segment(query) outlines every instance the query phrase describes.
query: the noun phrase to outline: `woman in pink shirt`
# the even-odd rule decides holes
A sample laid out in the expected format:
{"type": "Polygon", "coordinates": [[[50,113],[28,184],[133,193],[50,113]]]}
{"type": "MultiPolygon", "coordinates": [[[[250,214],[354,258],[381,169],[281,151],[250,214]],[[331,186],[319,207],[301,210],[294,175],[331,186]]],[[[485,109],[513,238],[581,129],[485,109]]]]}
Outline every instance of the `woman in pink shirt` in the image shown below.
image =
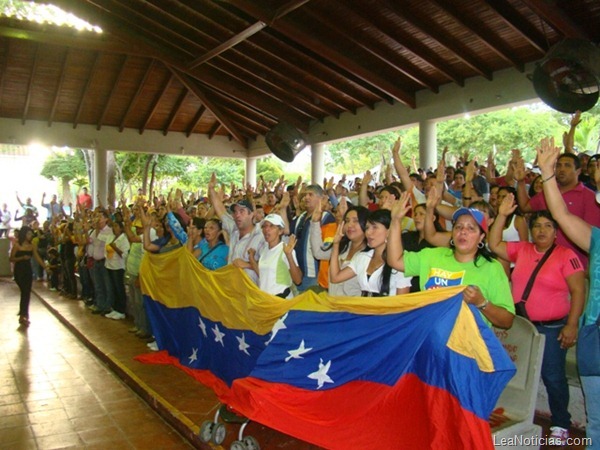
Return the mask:
{"type": "Polygon", "coordinates": [[[568,410],[569,392],[565,371],[566,355],[568,349],[574,345],[577,339],[579,317],[583,311],[585,296],[585,283],[583,265],[573,250],[555,243],[558,225],[547,210],[536,211],[532,214],[529,225],[532,241],[502,242],[502,232],[507,218],[516,208],[513,194],[508,194],[500,205],[497,217],[490,231],[489,242],[490,249],[500,257],[515,263],[511,277],[513,298],[517,307],[517,312],[529,319],[546,338],[542,367],[542,379],[547,390],[552,422],[550,438],[566,441],[571,423],[568,410]],[[549,255],[542,265],[531,283],[532,275],[542,259],[549,251],[549,255]],[[524,295],[530,285],[529,295],[524,295]]]}

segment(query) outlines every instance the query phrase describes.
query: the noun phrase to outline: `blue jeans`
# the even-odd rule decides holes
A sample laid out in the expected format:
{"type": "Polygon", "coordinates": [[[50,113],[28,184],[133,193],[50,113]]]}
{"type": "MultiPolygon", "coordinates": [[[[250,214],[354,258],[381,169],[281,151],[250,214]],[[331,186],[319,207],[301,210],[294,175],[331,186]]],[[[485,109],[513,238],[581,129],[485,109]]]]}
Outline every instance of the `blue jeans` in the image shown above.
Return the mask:
{"type": "Polygon", "coordinates": [[[600,448],[600,376],[582,376],[580,378],[585,399],[585,403],[587,418],[586,433],[586,437],[592,439],[592,445],[587,446],[588,449],[596,448],[600,448]]]}
{"type": "Polygon", "coordinates": [[[92,277],[90,273],[90,269],[87,268],[87,258],[84,257],[80,262],[79,270],[81,286],[82,286],[81,294],[84,300],[94,298],[94,289],[92,279],[92,277]]]}
{"type": "Polygon", "coordinates": [[[545,345],[541,371],[542,379],[547,391],[551,417],[552,426],[557,426],[562,428],[569,429],[571,424],[571,416],[568,410],[569,400],[569,389],[566,376],[566,361],[567,349],[560,348],[560,341],[556,340],[565,324],[551,325],[553,326],[535,325],[539,333],[545,335],[545,345]]]}
{"type": "Polygon", "coordinates": [[[110,295],[111,289],[110,281],[107,269],[105,267],[105,260],[94,261],[93,274],[95,293],[94,303],[99,310],[103,311],[110,312],[112,304],[111,293],[110,295]]]}
{"type": "Polygon", "coordinates": [[[308,277],[304,276],[301,284],[297,286],[298,292],[301,292],[300,293],[305,291],[311,286],[317,285],[317,278],[315,277],[308,277]]]}

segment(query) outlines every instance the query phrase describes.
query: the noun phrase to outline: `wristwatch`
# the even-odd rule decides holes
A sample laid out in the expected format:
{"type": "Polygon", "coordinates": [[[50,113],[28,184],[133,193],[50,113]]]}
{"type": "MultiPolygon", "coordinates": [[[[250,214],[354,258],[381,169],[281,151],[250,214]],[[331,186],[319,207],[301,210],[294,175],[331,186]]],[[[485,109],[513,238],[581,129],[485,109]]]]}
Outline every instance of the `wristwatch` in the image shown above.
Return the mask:
{"type": "Polygon", "coordinates": [[[484,302],[479,305],[475,306],[480,310],[484,311],[489,304],[489,300],[485,299],[484,302]]]}

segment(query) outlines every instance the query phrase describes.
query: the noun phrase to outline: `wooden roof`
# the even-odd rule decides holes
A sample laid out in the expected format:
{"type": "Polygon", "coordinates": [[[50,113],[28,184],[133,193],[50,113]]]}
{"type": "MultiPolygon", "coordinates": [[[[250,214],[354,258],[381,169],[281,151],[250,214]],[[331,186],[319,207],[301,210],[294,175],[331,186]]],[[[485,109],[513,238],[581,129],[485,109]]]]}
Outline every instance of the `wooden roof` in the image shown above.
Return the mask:
{"type": "Polygon", "coordinates": [[[159,130],[165,133],[225,135],[245,146],[283,120],[306,132],[313,122],[365,107],[372,108],[377,102],[400,103],[416,109],[415,93],[420,90],[438,91],[441,86],[452,82],[462,86],[467,78],[481,76],[491,80],[497,70],[514,67],[523,72],[525,64],[541,59],[552,45],[569,36],[600,42],[600,0],[163,0],[53,0],[38,3],[51,3],[103,29],[100,35],[57,26],[0,18],[0,118],[78,125],[85,124],[123,129],[159,130]]]}

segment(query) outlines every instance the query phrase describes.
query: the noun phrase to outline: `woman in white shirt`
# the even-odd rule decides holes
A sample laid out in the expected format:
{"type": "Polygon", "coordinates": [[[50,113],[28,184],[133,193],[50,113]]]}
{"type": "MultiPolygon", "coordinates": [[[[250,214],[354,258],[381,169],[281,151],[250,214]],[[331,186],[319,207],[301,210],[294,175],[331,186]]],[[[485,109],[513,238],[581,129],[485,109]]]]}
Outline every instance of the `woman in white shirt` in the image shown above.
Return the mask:
{"type": "Polygon", "coordinates": [[[410,292],[411,277],[405,277],[403,273],[393,269],[387,264],[385,252],[386,251],[388,231],[391,223],[391,211],[382,209],[370,213],[367,220],[366,236],[367,240],[367,249],[355,256],[347,267],[341,269],[338,261],[340,244],[343,234],[343,223],[339,226],[333,241],[333,250],[330,262],[330,282],[339,283],[357,276],[362,292],[362,296],[369,297],[392,296],[410,292]]]}
{"type": "MultiPolygon", "coordinates": [[[[362,206],[350,207],[343,216],[342,222],[344,233],[339,245],[339,264],[342,269],[349,265],[353,258],[361,253],[366,247],[366,240],[365,233],[369,212],[367,208],[362,206]]],[[[311,221],[310,230],[310,240],[314,257],[320,260],[330,260],[332,252],[333,243],[323,243],[320,222],[311,221]]],[[[330,281],[328,291],[331,296],[361,296],[362,290],[356,276],[342,283],[334,283],[330,281]]]]}
{"type": "Polygon", "coordinates": [[[286,299],[293,298],[295,290],[295,285],[299,285],[302,281],[302,272],[298,265],[294,249],[296,242],[295,236],[291,235],[287,243],[282,242],[282,237],[285,226],[283,219],[277,214],[268,214],[261,223],[261,228],[268,248],[262,252],[259,261],[255,260],[255,250],[252,248],[248,250],[250,266],[259,275],[259,286],[262,291],[286,299]]]}
{"type": "Polygon", "coordinates": [[[130,247],[129,239],[124,232],[124,227],[122,222],[113,222],[112,227],[114,235],[114,239],[106,245],[106,259],[105,266],[107,270],[110,283],[110,291],[107,296],[112,302],[112,311],[104,316],[119,321],[126,317],[126,295],[124,278],[125,270],[125,259],[130,247]]]}

